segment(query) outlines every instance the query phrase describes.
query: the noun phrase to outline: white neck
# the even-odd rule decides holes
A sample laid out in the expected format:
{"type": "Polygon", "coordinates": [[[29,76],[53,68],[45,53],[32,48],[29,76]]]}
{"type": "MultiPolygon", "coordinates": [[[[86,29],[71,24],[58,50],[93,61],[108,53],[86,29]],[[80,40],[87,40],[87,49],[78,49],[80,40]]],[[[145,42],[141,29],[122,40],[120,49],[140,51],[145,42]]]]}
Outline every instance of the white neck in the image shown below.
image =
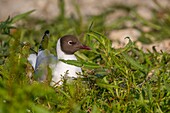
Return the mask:
{"type": "Polygon", "coordinates": [[[58,59],[71,60],[77,60],[77,59],[74,54],[70,55],[63,52],[61,49],[60,39],[59,39],[56,46],[57,56],[58,59]]]}

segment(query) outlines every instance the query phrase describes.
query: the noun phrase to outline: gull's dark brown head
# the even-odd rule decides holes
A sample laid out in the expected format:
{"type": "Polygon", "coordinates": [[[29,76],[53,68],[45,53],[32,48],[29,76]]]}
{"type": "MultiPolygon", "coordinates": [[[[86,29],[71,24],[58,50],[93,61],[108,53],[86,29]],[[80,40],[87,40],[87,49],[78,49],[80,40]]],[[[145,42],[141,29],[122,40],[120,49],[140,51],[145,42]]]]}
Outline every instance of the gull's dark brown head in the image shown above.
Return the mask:
{"type": "Polygon", "coordinates": [[[61,49],[64,53],[69,54],[73,54],[77,51],[81,49],[91,50],[90,49],[89,47],[82,44],[80,42],[75,36],[71,35],[66,35],[62,37],[61,36],[60,43],[61,45],[61,49]]]}

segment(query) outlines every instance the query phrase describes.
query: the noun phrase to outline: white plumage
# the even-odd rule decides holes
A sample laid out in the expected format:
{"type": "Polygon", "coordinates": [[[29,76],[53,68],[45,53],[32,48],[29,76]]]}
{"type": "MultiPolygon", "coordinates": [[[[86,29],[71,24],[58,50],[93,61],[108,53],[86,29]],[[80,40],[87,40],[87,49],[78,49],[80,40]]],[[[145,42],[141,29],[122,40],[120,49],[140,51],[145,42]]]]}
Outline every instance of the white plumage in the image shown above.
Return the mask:
{"type": "MultiPolygon", "coordinates": [[[[51,85],[53,85],[57,83],[59,84],[57,85],[61,85],[62,84],[62,80],[63,76],[71,78],[76,78],[78,77],[77,73],[82,73],[82,71],[80,67],[75,67],[77,66],[67,64],[61,61],[57,61],[56,65],[53,67],[52,72],[52,78],[51,85]]],[[[68,55],[70,54],[66,54],[61,50],[60,39],[59,39],[56,46],[57,56],[58,59],[69,60],[77,60],[76,56],[74,54],[68,55]]]]}
{"type": "Polygon", "coordinates": [[[33,67],[35,71],[36,77],[38,74],[38,81],[42,82],[43,81],[47,78],[48,71],[47,66],[49,66],[52,71],[52,79],[50,85],[53,86],[62,85],[63,82],[62,81],[63,77],[73,78],[77,78],[78,77],[77,73],[82,73],[82,71],[80,67],[75,67],[77,66],[67,64],[61,61],[59,61],[59,59],[68,60],[77,60],[76,56],[73,54],[67,54],[62,51],[61,47],[61,43],[60,38],[57,42],[56,47],[57,57],[56,57],[47,50],[47,49],[39,51],[38,54],[39,55],[34,54],[30,54],[28,58],[28,60],[33,67]]]}

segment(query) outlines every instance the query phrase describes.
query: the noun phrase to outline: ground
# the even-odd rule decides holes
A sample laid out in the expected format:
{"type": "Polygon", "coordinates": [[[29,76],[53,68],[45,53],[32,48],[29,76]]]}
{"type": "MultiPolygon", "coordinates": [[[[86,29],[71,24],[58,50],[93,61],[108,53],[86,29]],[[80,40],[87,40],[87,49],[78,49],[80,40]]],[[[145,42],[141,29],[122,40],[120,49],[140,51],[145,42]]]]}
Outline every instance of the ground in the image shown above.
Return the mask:
{"type": "MultiPolygon", "coordinates": [[[[137,6],[136,7],[136,12],[141,16],[147,20],[151,20],[153,16],[153,14],[152,9],[156,9],[159,10],[159,8],[157,4],[155,4],[154,0],[126,0],[126,2],[123,0],[104,0],[106,1],[100,0],[83,0],[85,1],[77,0],[71,0],[65,2],[65,11],[67,16],[76,15],[77,17],[77,12],[75,7],[78,6],[79,9],[84,21],[89,17],[87,16],[95,15],[99,15],[105,10],[109,10],[113,5],[118,4],[125,5],[131,7],[137,6]]],[[[16,0],[18,1],[11,0],[5,1],[7,0],[1,0],[0,9],[0,19],[1,21],[5,20],[8,16],[14,16],[33,9],[37,10],[30,16],[31,16],[49,21],[53,19],[57,16],[59,15],[59,7],[58,9],[59,2],[55,0],[38,0],[34,1],[22,0],[16,0]]],[[[126,22],[126,28],[117,29],[115,28],[109,30],[108,36],[113,42],[113,47],[118,48],[122,47],[127,41],[123,39],[128,36],[130,36],[132,40],[137,42],[137,45],[141,48],[146,51],[147,51],[148,48],[151,52],[154,45],[159,51],[161,50],[165,51],[170,52],[170,40],[167,36],[165,41],[164,39],[157,41],[155,41],[151,44],[144,44],[136,40],[143,34],[138,29],[134,28],[132,28],[133,24],[131,20],[130,20],[126,22]]],[[[108,25],[112,23],[117,19],[126,15],[128,16],[126,11],[124,11],[121,9],[114,9],[116,10],[111,13],[105,16],[105,24],[108,25]]],[[[168,5],[169,0],[164,0],[160,1],[157,2],[163,7],[169,7],[169,3],[168,5]]],[[[150,31],[150,28],[146,26],[142,25],[143,26],[139,26],[142,28],[144,32],[146,32],[150,31]]]]}

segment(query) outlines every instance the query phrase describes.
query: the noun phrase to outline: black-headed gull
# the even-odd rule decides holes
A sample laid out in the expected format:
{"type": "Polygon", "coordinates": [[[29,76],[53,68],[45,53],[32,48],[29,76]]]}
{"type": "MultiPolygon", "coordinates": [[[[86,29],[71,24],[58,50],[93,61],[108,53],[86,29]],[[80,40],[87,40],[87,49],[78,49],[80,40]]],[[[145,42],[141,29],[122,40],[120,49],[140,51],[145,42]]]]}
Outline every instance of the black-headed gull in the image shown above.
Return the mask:
{"type": "Polygon", "coordinates": [[[82,44],[75,36],[71,35],[66,35],[58,39],[56,46],[57,57],[56,57],[52,54],[49,51],[45,46],[47,46],[48,45],[49,31],[48,32],[46,31],[42,39],[40,47],[38,53],[38,55],[32,54],[29,55],[28,60],[32,65],[35,71],[35,78],[39,81],[44,81],[47,79],[48,73],[48,67],[51,69],[52,73],[52,79],[50,84],[53,86],[56,85],[62,85],[62,78],[66,76],[67,77],[72,78],[76,78],[78,77],[77,73],[82,73],[82,69],[79,67],[72,65],[67,64],[61,61],[60,60],[60,59],[67,60],[77,60],[76,56],[73,54],[77,51],[81,49],[91,50],[90,49],[89,47],[82,44]],[[47,37],[47,41],[46,39],[47,37]],[[43,42],[44,41],[46,42],[43,42]],[[44,43],[44,46],[43,45],[44,43]]]}

